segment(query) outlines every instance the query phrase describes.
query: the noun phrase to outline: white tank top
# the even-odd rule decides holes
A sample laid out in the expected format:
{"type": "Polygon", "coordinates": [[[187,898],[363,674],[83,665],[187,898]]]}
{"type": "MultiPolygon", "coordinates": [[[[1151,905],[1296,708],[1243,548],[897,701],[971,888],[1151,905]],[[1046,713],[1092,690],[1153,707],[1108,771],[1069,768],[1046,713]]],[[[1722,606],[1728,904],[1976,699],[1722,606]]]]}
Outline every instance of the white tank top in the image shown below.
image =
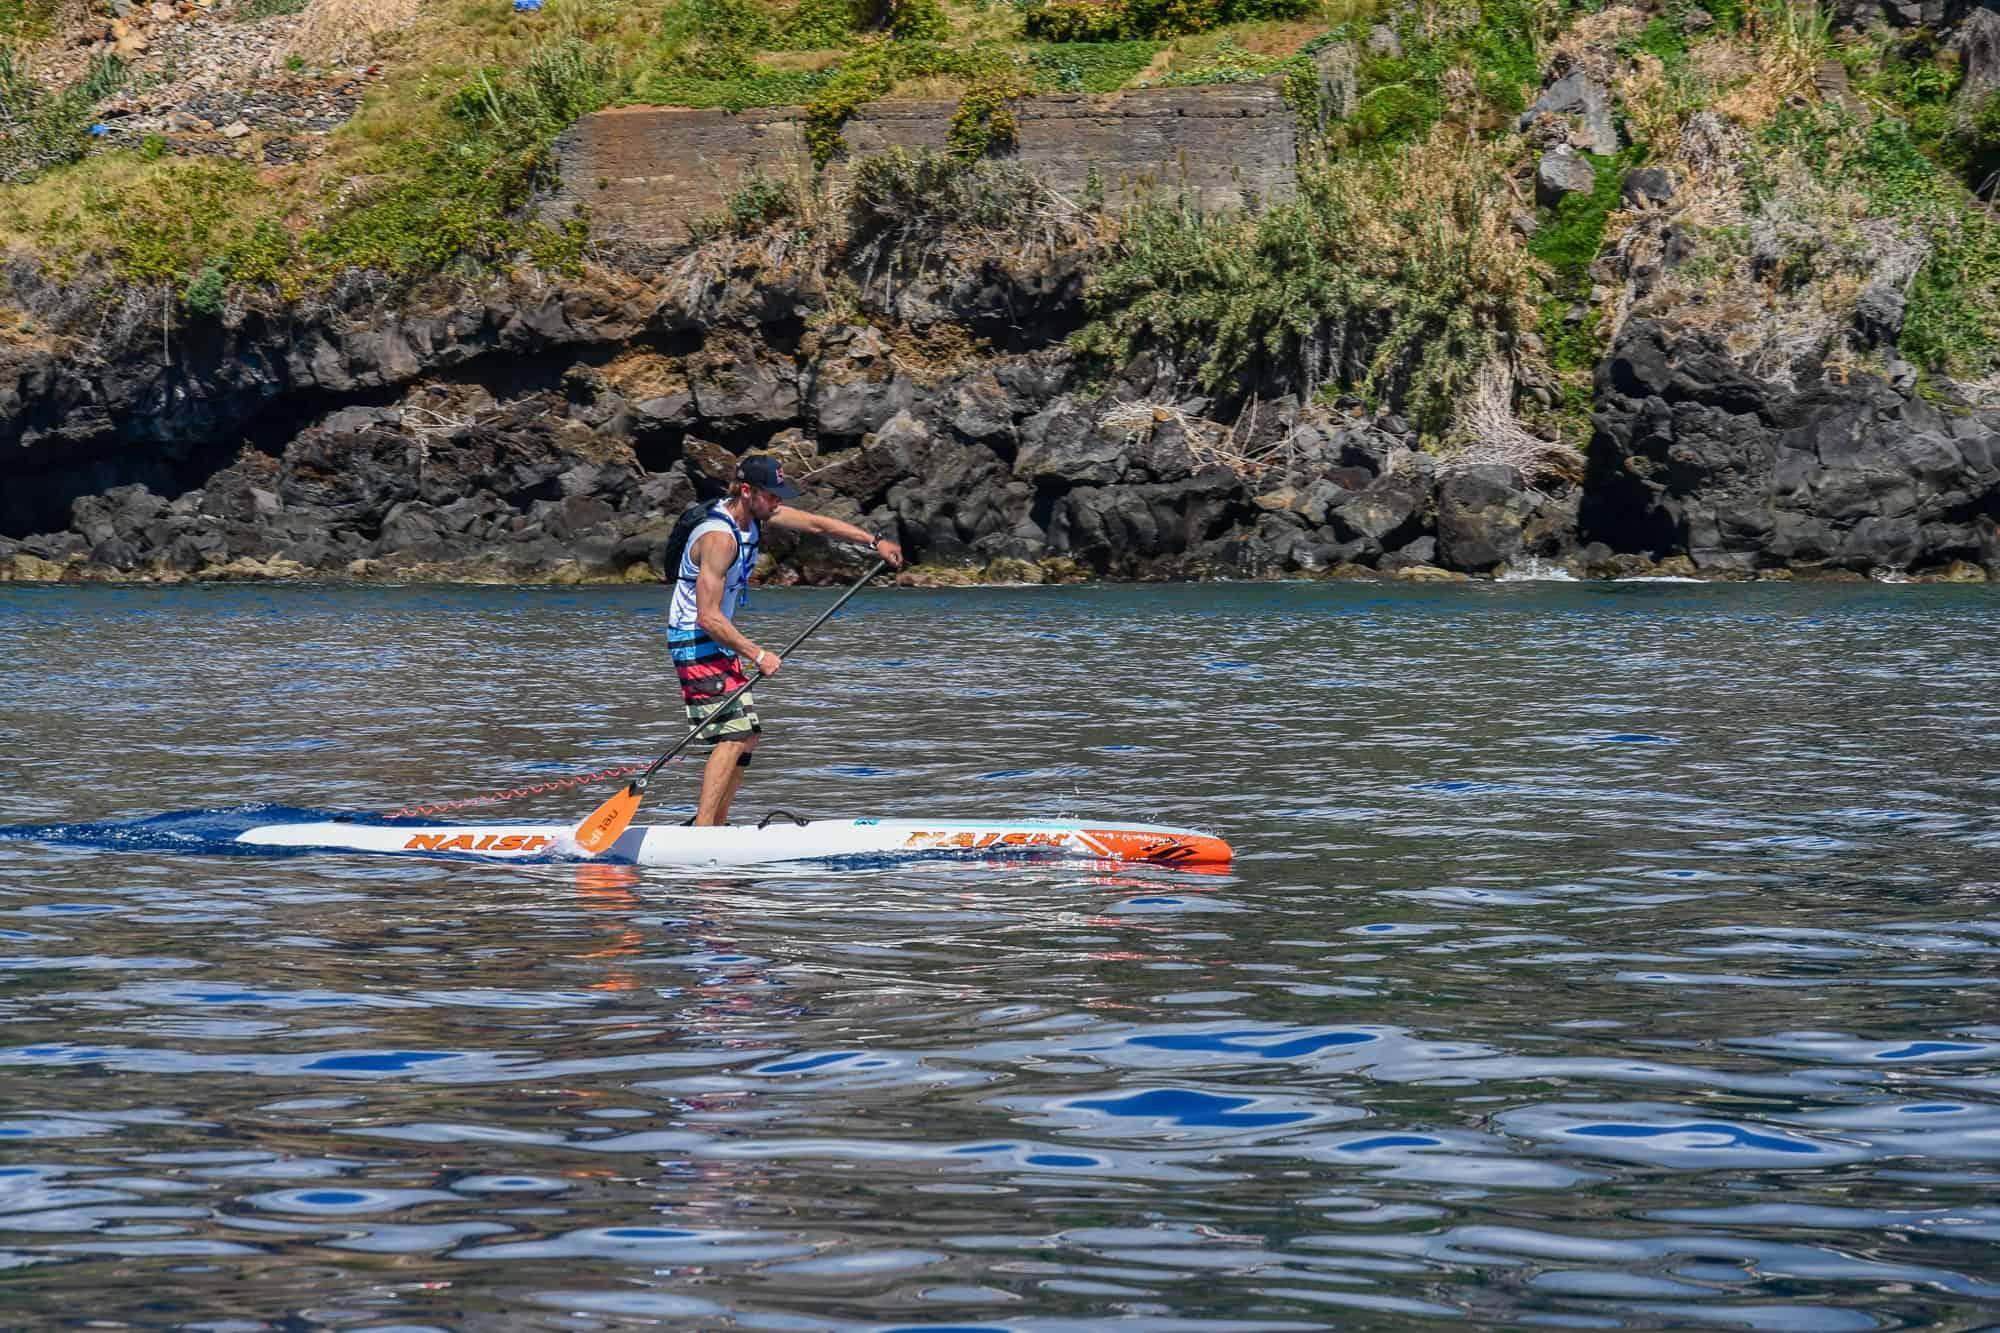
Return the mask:
{"type": "Polygon", "coordinates": [[[706,535],[717,531],[731,533],[737,544],[737,558],[726,579],[720,608],[723,615],[732,619],[747,596],[749,578],[758,559],[761,534],[760,525],[753,519],[747,530],[737,526],[720,501],[710,508],[709,517],[693,530],[681,559],[669,612],[669,629],[697,629],[696,584],[700,571],[696,558],[696,546],[706,535]]]}

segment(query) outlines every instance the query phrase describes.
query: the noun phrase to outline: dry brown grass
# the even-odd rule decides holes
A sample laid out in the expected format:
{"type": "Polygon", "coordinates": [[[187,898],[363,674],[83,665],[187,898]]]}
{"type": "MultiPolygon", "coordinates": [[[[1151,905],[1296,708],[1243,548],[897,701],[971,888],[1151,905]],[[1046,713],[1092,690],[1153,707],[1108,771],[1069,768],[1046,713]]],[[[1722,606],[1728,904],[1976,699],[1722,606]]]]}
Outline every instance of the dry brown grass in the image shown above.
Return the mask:
{"type": "Polygon", "coordinates": [[[372,50],[378,36],[406,27],[416,18],[422,0],[312,0],[294,33],[287,53],[314,67],[355,64],[372,50]]]}
{"type": "Polygon", "coordinates": [[[1584,15],[1571,24],[1550,44],[1549,57],[1553,62],[1558,57],[1570,68],[1580,69],[1601,82],[1610,83],[1616,78],[1618,61],[1613,53],[1619,41],[1643,27],[1648,19],[1636,9],[1623,5],[1615,5],[1593,13],[1584,15]]]}
{"type": "Polygon", "coordinates": [[[982,42],[1008,42],[1021,39],[1020,17],[1011,5],[998,3],[979,3],[975,0],[941,0],[941,6],[950,24],[952,44],[969,45],[982,42]]]}
{"type": "Polygon", "coordinates": [[[1497,463],[1515,468],[1530,485],[1538,483],[1576,484],[1583,479],[1584,459],[1580,450],[1569,442],[1546,440],[1526,430],[1513,414],[1514,376],[1505,361],[1495,359],[1481,369],[1470,392],[1461,400],[1454,428],[1439,452],[1441,467],[1446,470],[1497,463]]]}
{"type": "Polygon", "coordinates": [[[1712,332],[1749,371],[1773,382],[1790,383],[1796,365],[1823,364],[1839,374],[1859,362],[1863,352],[1853,342],[1853,315],[1860,296],[1873,283],[1904,287],[1930,252],[1922,230],[1890,217],[1875,216],[1864,194],[1846,183],[1825,181],[1794,154],[1782,153],[1763,164],[1771,185],[1761,203],[1754,206],[1732,173],[1703,158],[1724,150],[1739,156],[1757,150],[1711,112],[1692,118],[1674,159],[1690,181],[1671,212],[1643,215],[1617,240],[1617,255],[1627,271],[1661,262],[1665,227],[1670,222],[1697,240],[1694,259],[1665,273],[1657,289],[1636,306],[1621,293],[1614,326],[1635,310],[1666,315],[1680,325],[1712,332]],[[1728,148],[1719,150],[1712,138],[1695,131],[1722,126],[1728,148]]]}
{"type": "MultiPolygon", "coordinates": [[[[1147,443],[1159,426],[1171,424],[1180,431],[1197,466],[1223,465],[1245,481],[1254,481],[1280,461],[1274,457],[1286,447],[1287,437],[1277,438],[1256,449],[1241,448],[1235,440],[1235,426],[1189,415],[1178,405],[1141,400],[1110,404],[1100,415],[1096,424],[1102,430],[1120,435],[1129,448],[1147,443]]],[[[1253,424],[1257,402],[1253,397],[1242,419],[1253,424]]]]}
{"type": "Polygon", "coordinates": [[[643,349],[628,352],[604,364],[602,370],[605,380],[627,398],[638,401],[684,391],[689,383],[681,360],[643,349]]]}
{"type": "Polygon", "coordinates": [[[888,95],[896,99],[954,101],[961,97],[972,84],[972,80],[963,76],[951,75],[930,75],[898,81],[888,95]]]}
{"type": "Polygon", "coordinates": [[[1831,19],[1815,0],[1757,0],[1748,16],[1742,40],[1748,52],[1754,52],[1755,74],[1717,99],[1716,108],[1752,129],[1767,126],[1785,104],[1795,99],[1818,101],[1820,95],[1816,80],[1821,64],[1831,57],[1831,19]]]}
{"type": "Polygon", "coordinates": [[[958,323],[943,322],[922,327],[897,323],[883,331],[890,350],[890,360],[898,370],[920,384],[931,385],[964,371],[979,361],[990,359],[993,355],[991,345],[958,323]]]}
{"type": "Polygon", "coordinates": [[[760,67],[777,72],[816,72],[840,63],[847,53],[838,48],[826,50],[764,53],[757,56],[757,63],[760,67]]]}

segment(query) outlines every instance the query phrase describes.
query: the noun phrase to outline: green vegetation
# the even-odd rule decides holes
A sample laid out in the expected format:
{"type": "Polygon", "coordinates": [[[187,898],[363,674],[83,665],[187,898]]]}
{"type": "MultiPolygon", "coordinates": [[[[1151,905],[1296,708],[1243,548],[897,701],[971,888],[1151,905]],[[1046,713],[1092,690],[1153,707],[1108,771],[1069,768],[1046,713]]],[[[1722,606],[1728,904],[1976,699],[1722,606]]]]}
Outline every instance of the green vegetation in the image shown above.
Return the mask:
{"type": "Polygon", "coordinates": [[[1052,42],[1096,42],[1164,38],[1210,31],[1226,25],[1294,17],[1307,11],[1310,0],[1032,0],[1023,8],[1023,28],[1026,35],[1052,42]]]}
{"type": "Polygon", "coordinates": [[[375,192],[296,233],[282,221],[280,203],[259,192],[255,171],[243,163],[209,159],[168,159],[149,164],[141,177],[85,187],[73,205],[53,208],[35,228],[44,247],[73,272],[86,259],[100,261],[120,280],[144,283],[163,282],[212,304],[217,282],[254,284],[293,298],[352,266],[417,279],[461,260],[499,263],[524,250],[552,268],[572,262],[582,236],[574,229],[552,229],[521,219],[520,211],[547,165],[547,147],[557,131],[606,101],[615,89],[602,56],[573,41],[544,49],[518,73],[483,69],[450,100],[444,132],[434,141],[398,144],[384,158],[385,180],[375,192]]]}
{"type": "Polygon", "coordinates": [[[56,5],[51,0],[0,0],[0,46],[37,41],[48,35],[50,21],[56,5]]]}
{"type": "Polygon", "coordinates": [[[822,165],[846,150],[841,128],[861,105],[887,95],[901,80],[945,76],[981,81],[989,91],[980,99],[988,120],[1000,99],[997,90],[1008,85],[1011,57],[991,49],[966,50],[929,42],[890,41],[868,44],[855,51],[832,72],[807,104],[806,140],[815,163],[822,165]]]}
{"type": "Polygon", "coordinates": [[[1488,114],[1501,118],[1520,114],[1541,74],[1544,48],[1573,10],[1575,0],[1490,0],[1486,3],[1436,11],[1411,9],[1400,12],[1395,24],[1401,55],[1366,48],[1364,24],[1356,21],[1339,31],[1365,51],[1358,66],[1358,102],[1354,113],[1337,132],[1340,146],[1406,144],[1421,139],[1441,120],[1476,123],[1488,114]]]}
{"type": "Polygon", "coordinates": [[[721,235],[748,236],[799,216],[801,211],[796,191],[791,185],[760,171],[753,171],[744,177],[738,188],[729,198],[721,215],[697,219],[689,223],[690,239],[703,244],[721,235]]]}
{"type": "Polygon", "coordinates": [[[918,248],[944,237],[992,233],[1014,236],[1022,232],[1049,202],[1048,190],[1032,174],[1005,162],[968,160],[948,154],[896,150],[863,159],[855,164],[848,206],[848,243],[856,248],[883,244],[918,248]]]}
{"type": "Polygon", "coordinates": [[[1550,211],[1530,243],[1530,249],[1573,294],[1587,282],[1587,268],[1597,256],[1611,211],[1619,206],[1623,178],[1627,170],[1638,163],[1641,154],[1631,149],[1616,156],[1584,155],[1596,171],[1592,192],[1567,195],[1550,211]]]}
{"type": "Polygon", "coordinates": [[[1598,256],[1612,211],[1620,206],[1623,179],[1628,169],[1642,161],[1644,149],[1628,149],[1615,156],[1585,155],[1596,172],[1592,191],[1564,196],[1553,209],[1542,209],[1541,223],[1529,243],[1530,252],[1548,269],[1550,294],[1541,302],[1536,329],[1563,389],[1568,412],[1564,425],[1580,435],[1584,432],[1592,370],[1606,349],[1606,339],[1595,311],[1588,308],[1589,269],[1598,256]],[[1580,319],[1571,312],[1581,304],[1585,308],[1580,319]]]}
{"type": "Polygon", "coordinates": [[[1928,369],[1975,375],[1992,371],[2000,359],[2000,224],[1988,210],[1968,210],[1951,226],[1940,226],[1930,260],[1919,270],[1909,301],[1901,344],[1904,354],[1928,369]]]}
{"type": "Polygon", "coordinates": [[[385,190],[307,234],[301,248],[323,267],[357,266],[407,277],[438,270],[459,257],[494,261],[529,242],[533,226],[516,217],[548,165],[547,150],[555,135],[580,116],[605,104],[618,90],[606,58],[580,43],[570,42],[542,49],[517,75],[483,69],[449,104],[446,132],[438,141],[404,144],[391,152],[396,173],[385,190]]]}
{"type": "Polygon", "coordinates": [[[950,154],[967,160],[983,157],[988,153],[1012,147],[1016,137],[1016,124],[1011,103],[1033,91],[1033,85],[1015,68],[1004,68],[982,75],[963,95],[949,123],[947,141],[950,154]]]}
{"type": "MultiPolygon", "coordinates": [[[[1869,214],[1900,221],[1932,248],[1911,286],[1901,347],[1906,356],[1929,371],[1976,376],[1990,372],[2000,354],[2000,225],[1953,172],[1952,128],[1920,129],[1927,121],[1878,115],[1869,120],[1828,105],[1781,111],[1763,136],[1776,161],[1789,157],[1802,163],[1825,189],[1853,191],[1865,201],[1869,214]]],[[[1766,199],[1777,186],[1768,175],[1753,182],[1766,199]]],[[[1925,79],[1916,87],[1935,88],[1925,79]]]]}
{"type": "Polygon", "coordinates": [[[1326,160],[1304,168],[1298,197],[1251,217],[1207,217],[1184,205],[1146,207],[1128,220],[1116,249],[1091,286],[1093,321],[1076,339],[1080,351],[1106,361],[1121,361],[1145,347],[1164,349],[1218,395],[1240,396],[1278,367],[1289,369],[1309,388],[1323,384],[1398,403],[1422,432],[1436,440],[1449,429],[1457,401],[1487,364],[1502,358],[1534,321],[1542,276],[1505,222],[1508,197],[1492,150],[1440,130],[1397,158],[1326,160]],[[1349,341],[1360,344],[1367,368],[1356,384],[1339,378],[1349,341]]]}
{"type": "MultiPolygon", "coordinates": [[[[230,282],[258,283],[296,291],[291,275],[295,257],[290,235],[266,218],[246,217],[237,206],[250,185],[251,171],[241,164],[213,159],[177,164],[174,170],[151,169],[140,188],[89,189],[75,213],[56,217],[42,239],[51,245],[64,236],[82,234],[94,238],[89,257],[105,262],[119,278],[136,283],[169,283],[186,298],[198,293],[211,308],[219,308],[222,286],[230,282]],[[189,255],[208,257],[197,270],[189,268],[189,255]]],[[[62,263],[72,271],[86,255],[71,251],[63,254],[62,263]]]]}
{"type": "MultiPolygon", "coordinates": [[[[1705,0],[1715,25],[1691,32],[1689,0],[1637,15],[1585,0],[1038,0],[556,0],[532,20],[512,16],[504,0],[434,0],[403,35],[363,110],[319,161],[274,168],[175,156],[160,135],[116,150],[90,136],[91,105],[126,77],[121,64],[101,60],[73,89],[44,88],[23,75],[9,44],[47,22],[51,0],[0,0],[0,181],[0,221],[63,272],[170,285],[194,311],[219,315],[261,291],[289,299],[328,288],[354,267],[404,280],[580,262],[588,217],[552,227],[526,217],[558,133],[586,112],[627,101],[725,109],[801,105],[813,164],[845,156],[847,124],[865,103],[893,95],[955,100],[944,154],[899,154],[852,164],[850,206],[835,229],[807,165],[794,180],[751,175],[696,238],[799,232],[867,249],[894,268],[896,247],[950,247],[949,237],[1013,238],[1034,225],[1080,237],[1074,212],[1002,162],[1023,96],[1278,79],[1306,131],[1298,196],[1233,217],[1205,217],[1169,202],[1126,216],[1092,276],[1082,350],[1106,367],[1142,347],[1163,347],[1218,397],[1240,396],[1274,377],[1393,403],[1434,439],[1446,436],[1469,386],[1495,363],[1557,373],[1572,417],[1588,411],[1587,379],[1606,334],[1588,299],[1592,261],[1630,225],[1617,199],[1626,167],[1661,160],[1713,210],[1675,223],[1690,252],[1661,282],[1728,295],[1710,307],[1716,320],[1757,321],[1789,284],[1832,309],[1866,278],[1868,249],[1899,224],[1907,273],[1922,239],[1932,254],[1911,281],[1904,352],[1934,371],[1981,375],[2000,352],[2000,227],[1968,192],[2000,167],[2000,97],[1962,116],[1956,59],[1908,32],[1838,39],[1811,0],[1705,0]],[[1505,224],[1536,150],[1513,132],[1558,43],[1615,84],[1620,128],[1633,148],[1595,163],[1596,189],[1543,212],[1531,242],[1505,224]],[[1713,111],[1729,125],[1727,143],[1699,162],[1676,158],[1695,111],[1713,111]],[[1836,54],[1863,109],[1828,104],[1815,85],[1836,54]],[[1354,52],[1352,92],[1332,72],[1324,89],[1314,55],[1334,41],[1354,52]],[[1770,281],[1766,306],[1737,300],[1770,281]]],[[[301,0],[247,0],[237,16],[295,12],[301,0]]]]}
{"type": "Polygon", "coordinates": [[[1675,69],[1685,63],[1688,50],[1686,30],[1678,15],[1663,15],[1652,20],[1637,34],[1619,45],[1619,54],[1629,56],[1642,52],[1657,59],[1669,70],[1675,69]]]}
{"type": "Polygon", "coordinates": [[[305,10],[311,0],[247,0],[234,10],[232,17],[238,22],[254,22],[273,17],[296,14],[305,10]]]}
{"type": "Polygon", "coordinates": [[[1044,88],[1055,92],[1104,93],[1121,88],[1150,65],[1166,44],[1155,39],[1122,41],[1049,43],[1034,48],[1029,58],[1044,88]]]}
{"type": "Polygon", "coordinates": [[[119,90],[128,76],[127,63],[115,56],[95,56],[80,79],[60,90],[51,90],[32,78],[22,67],[13,47],[0,43],[0,152],[0,181],[18,180],[83,157],[89,146],[92,109],[97,102],[119,90]]]}

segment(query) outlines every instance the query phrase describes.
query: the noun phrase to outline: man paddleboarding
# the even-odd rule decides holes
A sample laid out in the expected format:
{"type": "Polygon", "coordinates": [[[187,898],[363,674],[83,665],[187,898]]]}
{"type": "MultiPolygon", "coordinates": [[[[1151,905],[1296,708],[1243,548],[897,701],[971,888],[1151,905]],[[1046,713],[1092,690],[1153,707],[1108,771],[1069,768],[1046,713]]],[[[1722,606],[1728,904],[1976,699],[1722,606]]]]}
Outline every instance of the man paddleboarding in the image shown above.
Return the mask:
{"type": "Polygon", "coordinates": [[[723,698],[752,679],[777,675],[783,660],[749,638],[733,622],[759,555],[763,525],[872,547],[881,559],[898,568],[904,559],[898,543],[843,521],[788,506],[801,492],[786,480],[778,460],[768,455],[749,455],[740,460],[728,495],[708,506],[707,515],[693,528],[678,562],[669,613],[668,644],[690,723],[710,722],[700,735],[711,747],[693,825],[722,825],[762,734],[752,691],[744,691],[717,717],[723,698]]]}

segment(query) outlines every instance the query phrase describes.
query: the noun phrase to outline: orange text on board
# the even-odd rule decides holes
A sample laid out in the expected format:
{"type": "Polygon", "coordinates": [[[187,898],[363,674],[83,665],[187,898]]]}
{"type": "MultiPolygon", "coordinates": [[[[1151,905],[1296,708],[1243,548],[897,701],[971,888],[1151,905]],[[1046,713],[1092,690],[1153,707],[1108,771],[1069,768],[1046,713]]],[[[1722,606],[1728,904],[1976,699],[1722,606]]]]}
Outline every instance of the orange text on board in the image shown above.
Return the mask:
{"type": "Polygon", "coordinates": [[[489,834],[481,836],[469,834],[413,834],[405,844],[404,850],[502,852],[535,852],[550,846],[554,840],[547,835],[513,834],[489,834]]]}

